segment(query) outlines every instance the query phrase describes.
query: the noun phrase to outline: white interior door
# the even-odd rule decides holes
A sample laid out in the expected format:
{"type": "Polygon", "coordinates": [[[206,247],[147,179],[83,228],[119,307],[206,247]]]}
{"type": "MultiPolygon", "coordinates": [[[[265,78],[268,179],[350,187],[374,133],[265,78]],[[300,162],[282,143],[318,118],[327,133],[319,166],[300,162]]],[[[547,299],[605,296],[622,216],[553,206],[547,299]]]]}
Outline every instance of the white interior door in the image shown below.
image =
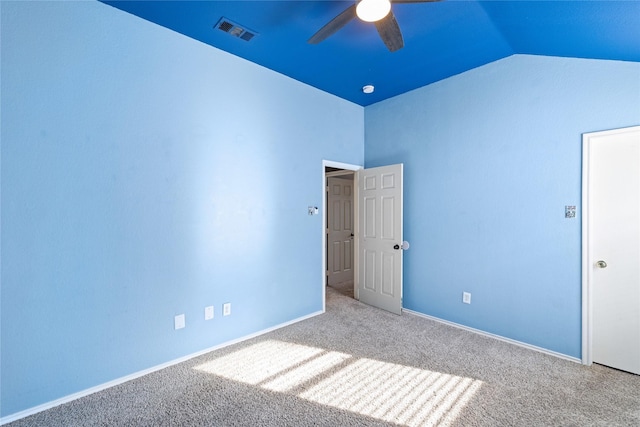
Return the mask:
{"type": "Polygon", "coordinates": [[[594,362],[640,375],[640,126],[612,131],[584,134],[588,186],[587,199],[588,218],[586,271],[591,304],[591,354],[594,362]]]}
{"type": "Polygon", "coordinates": [[[346,177],[327,177],[327,243],[327,283],[331,285],[353,281],[353,267],[354,251],[353,238],[354,234],[353,225],[353,175],[346,177]]]}
{"type": "Polygon", "coordinates": [[[401,247],[403,240],[403,164],[393,165],[362,170],[358,172],[358,200],[359,204],[358,239],[358,290],[360,301],[397,314],[401,314],[402,302],[402,267],[403,255],[401,247]]]}

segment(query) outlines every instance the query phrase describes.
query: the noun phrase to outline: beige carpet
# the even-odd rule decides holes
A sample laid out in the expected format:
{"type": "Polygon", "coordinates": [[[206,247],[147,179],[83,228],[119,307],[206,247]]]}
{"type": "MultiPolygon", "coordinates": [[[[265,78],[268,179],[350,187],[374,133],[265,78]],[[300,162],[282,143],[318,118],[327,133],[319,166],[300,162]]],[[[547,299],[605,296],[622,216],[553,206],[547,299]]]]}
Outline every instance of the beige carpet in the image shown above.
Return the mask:
{"type": "Polygon", "coordinates": [[[327,287],[327,313],[256,338],[209,354],[12,423],[10,427],[39,426],[378,426],[386,425],[438,426],[640,426],[640,377],[597,365],[587,367],[410,315],[396,316],[367,306],[327,287]]]}
{"type": "Polygon", "coordinates": [[[344,295],[349,297],[354,298],[354,285],[353,281],[347,281],[349,282],[345,282],[336,284],[327,285],[330,287],[340,293],[344,295]]]}

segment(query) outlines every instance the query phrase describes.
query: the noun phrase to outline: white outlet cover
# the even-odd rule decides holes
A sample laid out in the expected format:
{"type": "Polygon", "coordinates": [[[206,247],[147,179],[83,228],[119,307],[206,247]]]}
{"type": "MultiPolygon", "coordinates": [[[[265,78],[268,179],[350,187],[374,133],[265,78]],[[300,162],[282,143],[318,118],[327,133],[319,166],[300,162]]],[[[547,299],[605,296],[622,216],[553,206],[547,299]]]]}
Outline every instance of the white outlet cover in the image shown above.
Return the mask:
{"type": "Polygon", "coordinates": [[[223,316],[227,316],[231,314],[231,303],[225,303],[223,306],[223,316]]]}
{"type": "Polygon", "coordinates": [[[209,306],[205,307],[205,320],[210,320],[214,318],[214,306],[209,306]]]}
{"type": "Polygon", "coordinates": [[[175,316],[174,321],[174,326],[175,330],[185,328],[186,324],[185,320],[185,316],[184,314],[180,314],[180,315],[175,316]]]}
{"type": "Polygon", "coordinates": [[[463,303],[470,304],[471,302],[471,294],[467,292],[463,292],[463,303]]]}

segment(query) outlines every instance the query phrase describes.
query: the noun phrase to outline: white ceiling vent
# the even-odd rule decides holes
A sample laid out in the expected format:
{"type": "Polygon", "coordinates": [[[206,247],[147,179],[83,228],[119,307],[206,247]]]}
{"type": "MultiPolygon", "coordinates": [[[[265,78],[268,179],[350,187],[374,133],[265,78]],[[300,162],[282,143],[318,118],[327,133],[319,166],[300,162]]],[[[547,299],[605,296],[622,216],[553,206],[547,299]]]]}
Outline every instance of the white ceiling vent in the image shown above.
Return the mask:
{"type": "Polygon", "coordinates": [[[222,17],[218,22],[215,27],[231,35],[241,39],[245,41],[249,41],[259,34],[257,33],[226,18],[222,17]]]}

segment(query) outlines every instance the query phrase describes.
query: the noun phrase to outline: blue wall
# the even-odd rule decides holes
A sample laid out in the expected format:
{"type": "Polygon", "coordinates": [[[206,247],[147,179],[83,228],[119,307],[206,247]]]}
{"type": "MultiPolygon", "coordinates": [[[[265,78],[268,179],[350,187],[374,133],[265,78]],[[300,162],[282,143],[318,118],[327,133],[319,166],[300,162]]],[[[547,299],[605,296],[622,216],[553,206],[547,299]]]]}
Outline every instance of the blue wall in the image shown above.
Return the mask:
{"type": "Polygon", "coordinates": [[[405,254],[403,307],[574,357],[581,357],[581,133],[640,124],[640,64],[636,63],[528,56],[513,56],[365,108],[365,167],[401,162],[405,163],[405,237],[412,246],[405,254]],[[577,219],[564,219],[565,204],[578,206],[577,219]],[[462,304],[462,291],[472,292],[472,305],[462,304]]]}
{"type": "Polygon", "coordinates": [[[1,2],[2,31],[1,170],[2,187],[1,390],[1,416],[6,416],[192,353],[321,310],[321,216],[308,217],[307,206],[322,203],[322,159],[363,164],[364,108],[340,99],[97,2],[1,2]],[[186,313],[186,329],[173,330],[174,315],[186,313]],[[215,305],[215,319],[204,322],[204,306],[215,305]],[[221,317],[224,302],[232,302],[232,316],[221,317]]]}
{"type": "Polygon", "coordinates": [[[405,162],[405,233],[412,246],[405,254],[405,307],[572,356],[580,357],[580,218],[564,219],[564,205],[580,205],[581,133],[640,124],[640,64],[527,56],[513,56],[364,109],[97,2],[2,2],[0,6],[2,39],[1,120],[1,379],[0,416],[6,416],[189,354],[321,310],[321,216],[307,217],[307,204],[321,204],[321,159],[371,166],[405,162]],[[186,313],[187,329],[173,331],[173,316],[186,313]],[[214,304],[216,319],[205,323],[202,309],[214,304]],[[233,306],[231,317],[221,317],[221,304],[230,301],[233,306]],[[472,292],[472,305],[461,304],[462,291],[472,292]]]}

